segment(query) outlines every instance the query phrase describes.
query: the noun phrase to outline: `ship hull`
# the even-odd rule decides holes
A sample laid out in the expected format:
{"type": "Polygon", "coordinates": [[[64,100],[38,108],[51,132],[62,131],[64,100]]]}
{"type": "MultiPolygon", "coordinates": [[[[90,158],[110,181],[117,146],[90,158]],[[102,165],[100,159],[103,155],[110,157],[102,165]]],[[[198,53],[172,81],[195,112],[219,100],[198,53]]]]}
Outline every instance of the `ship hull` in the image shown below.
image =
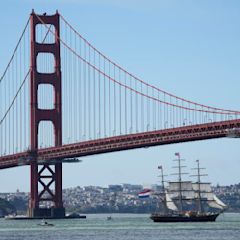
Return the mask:
{"type": "Polygon", "coordinates": [[[199,215],[190,216],[180,215],[176,215],[170,216],[172,215],[166,215],[152,214],[150,218],[155,222],[214,222],[219,215],[219,213],[215,213],[217,214],[199,215]]]}

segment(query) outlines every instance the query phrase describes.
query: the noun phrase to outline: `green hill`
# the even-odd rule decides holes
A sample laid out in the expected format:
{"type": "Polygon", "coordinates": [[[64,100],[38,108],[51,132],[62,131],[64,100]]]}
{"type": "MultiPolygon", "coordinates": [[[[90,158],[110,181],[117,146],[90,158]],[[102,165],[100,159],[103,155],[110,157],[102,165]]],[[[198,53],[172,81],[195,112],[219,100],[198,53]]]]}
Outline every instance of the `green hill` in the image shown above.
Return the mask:
{"type": "Polygon", "coordinates": [[[0,216],[5,216],[9,214],[13,214],[16,213],[16,209],[15,206],[8,201],[4,199],[0,198],[0,216]]]}

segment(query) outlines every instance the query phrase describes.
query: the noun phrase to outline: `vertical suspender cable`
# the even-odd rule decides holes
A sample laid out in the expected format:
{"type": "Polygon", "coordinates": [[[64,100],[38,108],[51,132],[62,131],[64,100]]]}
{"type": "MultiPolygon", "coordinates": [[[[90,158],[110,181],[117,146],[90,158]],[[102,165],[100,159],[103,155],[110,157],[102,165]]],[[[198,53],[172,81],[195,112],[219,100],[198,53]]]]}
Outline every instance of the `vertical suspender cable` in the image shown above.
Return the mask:
{"type": "MultiPolygon", "coordinates": [[[[120,123],[119,130],[121,136],[122,134],[122,98],[121,89],[121,85],[119,85],[119,115],[120,123]]],[[[120,68],[118,68],[119,72],[119,81],[121,84],[121,72],[120,68]]]]}
{"type": "Polygon", "coordinates": [[[109,120],[108,118],[109,124],[108,122],[109,126],[109,136],[111,136],[111,86],[110,75],[111,77],[110,68],[110,61],[108,61],[108,71],[109,69],[108,74],[109,75],[108,82],[108,106],[109,104],[108,108],[109,107],[108,114],[109,120]]]}
{"type": "MultiPolygon", "coordinates": [[[[114,98],[113,96],[114,104],[114,123],[113,136],[117,135],[116,134],[116,86],[114,85],[116,85],[115,81],[113,86],[114,88],[114,98]]],[[[115,70],[116,71],[115,67],[116,67],[114,63],[113,69],[114,68],[113,72],[114,70],[114,78],[116,81],[116,74],[115,70]]]]}
{"type": "MultiPolygon", "coordinates": [[[[133,93],[134,92],[130,91],[130,122],[131,120],[130,127],[130,133],[132,133],[133,127],[133,105],[132,107],[133,102],[132,95],[133,93]]],[[[130,88],[132,88],[132,78],[130,75],[130,88]]]]}
{"type": "Polygon", "coordinates": [[[106,137],[106,79],[105,75],[106,77],[106,71],[105,66],[106,62],[105,64],[105,58],[103,58],[103,68],[104,76],[104,80],[103,85],[104,83],[104,90],[103,88],[104,92],[103,90],[104,104],[103,103],[104,107],[104,116],[103,114],[104,120],[103,119],[104,128],[104,137],[106,137]]]}
{"type": "MultiPolygon", "coordinates": [[[[138,124],[139,126],[138,121],[138,95],[139,94],[135,93],[135,112],[136,116],[135,114],[136,126],[136,132],[138,132],[138,124]]],[[[137,85],[137,81],[135,77],[135,89],[138,90],[137,85]]]]}
{"type": "MultiPolygon", "coordinates": [[[[127,134],[127,88],[125,87],[125,130],[125,134],[127,134]]],[[[126,82],[127,82],[126,77],[126,72],[124,72],[124,74],[125,86],[127,85],[126,82]]]]}
{"type": "MultiPolygon", "coordinates": [[[[89,139],[91,139],[91,121],[92,123],[91,114],[92,109],[91,104],[91,91],[90,93],[91,85],[91,79],[90,70],[90,66],[88,63],[88,108],[87,106],[88,112],[88,119],[89,117],[88,121],[89,135],[89,139]]],[[[88,60],[90,64],[91,62],[91,57],[90,46],[88,43],[88,60]]]]}
{"type": "MultiPolygon", "coordinates": [[[[93,136],[95,140],[96,136],[96,73],[94,68],[93,71],[93,89],[94,87],[93,91],[94,89],[93,96],[93,133],[94,135],[93,136]]],[[[96,65],[96,52],[94,49],[93,54],[94,54],[93,59],[93,63],[95,67],[96,65]]]]}
{"type": "MultiPolygon", "coordinates": [[[[99,123],[99,138],[101,138],[101,78],[100,80],[101,76],[99,72],[98,73],[98,90],[99,90],[98,94],[99,98],[98,101],[98,107],[99,123]]],[[[98,54],[98,62],[99,68],[100,70],[101,63],[100,54],[98,54]]]]}

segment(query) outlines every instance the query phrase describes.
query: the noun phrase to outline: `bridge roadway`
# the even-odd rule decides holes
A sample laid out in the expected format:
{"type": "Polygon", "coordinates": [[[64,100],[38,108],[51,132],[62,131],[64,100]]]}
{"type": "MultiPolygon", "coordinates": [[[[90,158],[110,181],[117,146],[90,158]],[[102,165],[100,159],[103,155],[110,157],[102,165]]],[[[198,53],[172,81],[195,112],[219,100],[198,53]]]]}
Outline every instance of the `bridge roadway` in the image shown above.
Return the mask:
{"type": "Polygon", "coordinates": [[[162,145],[185,142],[218,138],[231,136],[240,129],[240,119],[235,120],[223,121],[181,127],[177,128],[166,129],[148,132],[139,133],[117,136],[106,138],[81,142],[72,144],[64,145],[57,147],[51,147],[43,149],[39,149],[37,153],[29,152],[30,151],[0,157],[0,169],[15,167],[24,165],[28,165],[34,160],[34,156],[37,156],[37,161],[44,163],[49,163],[53,160],[56,162],[66,158],[70,158],[86,156],[97,154],[133,149],[153,146],[162,145]]]}

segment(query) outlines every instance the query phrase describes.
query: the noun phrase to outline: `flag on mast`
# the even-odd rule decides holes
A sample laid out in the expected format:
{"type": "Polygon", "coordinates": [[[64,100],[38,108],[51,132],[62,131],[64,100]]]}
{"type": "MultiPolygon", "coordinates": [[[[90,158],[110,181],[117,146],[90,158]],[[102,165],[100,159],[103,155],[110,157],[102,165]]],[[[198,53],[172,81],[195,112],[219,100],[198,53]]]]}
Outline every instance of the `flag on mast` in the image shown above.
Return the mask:
{"type": "Polygon", "coordinates": [[[159,167],[158,165],[158,169],[162,169],[162,168],[161,164],[159,167]]]}
{"type": "Polygon", "coordinates": [[[175,155],[176,156],[180,157],[180,153],[178,152],[176,152],[175,155]]]}

